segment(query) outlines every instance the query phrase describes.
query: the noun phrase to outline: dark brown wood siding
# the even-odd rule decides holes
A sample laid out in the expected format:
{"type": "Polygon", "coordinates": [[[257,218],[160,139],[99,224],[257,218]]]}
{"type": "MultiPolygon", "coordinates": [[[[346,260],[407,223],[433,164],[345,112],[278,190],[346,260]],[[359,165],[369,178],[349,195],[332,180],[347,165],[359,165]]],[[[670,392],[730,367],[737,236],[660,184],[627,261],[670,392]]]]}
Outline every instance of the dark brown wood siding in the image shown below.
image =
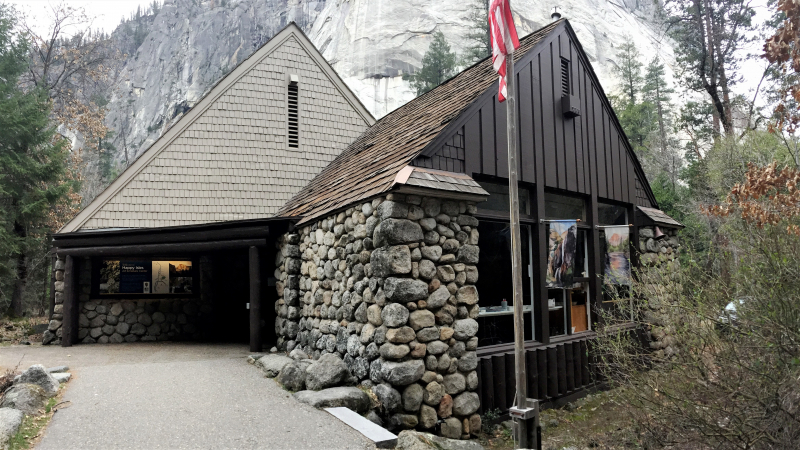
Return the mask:
{"type": "MultiPolygon", "coordinates": [[[[536,152],[542,151],[545,187],[589,195],[594,184],[599,198],[654,207],[641,181],[644,176],[620,127],[578,44],[572,40],[570,32],[564,29],[521,58],[517,65],[519,122],[518,131],[520,181],[536,184],[536,152]],[[582,115],[567,119],[562,113],[562,60],[569,61],[569,84],[572,95],[579,100],[582,115]]],[[[506,178],[507,174],[506,106],[497,102],[496,86],[495,91],[484,96],[463,112],[459,127],[450,131],[444,142],[431,156],[421,156],[412,163],[422,167],[506,178]]]]}

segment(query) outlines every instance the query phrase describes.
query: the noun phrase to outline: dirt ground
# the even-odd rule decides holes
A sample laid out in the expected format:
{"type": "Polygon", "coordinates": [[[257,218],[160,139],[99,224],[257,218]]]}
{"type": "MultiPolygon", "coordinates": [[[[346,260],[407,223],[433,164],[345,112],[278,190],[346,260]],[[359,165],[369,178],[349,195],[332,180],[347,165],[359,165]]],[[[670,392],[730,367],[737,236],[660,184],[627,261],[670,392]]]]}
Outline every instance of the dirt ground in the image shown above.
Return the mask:
{"type": "Polygon", "coordinates": [[[17,319],[0,318],[0,346],[15,345],[28,345],[28,343],[41,343],[43,333],[47,328],[48,321],[46,317],[29,317],[17,319]]]}
{"type": "MultiPolygon", "coordinates": [[[[625,406],[615,402],[613,392],[601,392],[579,400],[559,409],[542,410],[540,421],[542,426],[543,450],[574,450],[593,449],[612,450],[641,448],[635,426],[630,419],[625,406]]],[[[481,442],[487,449],[496,450],[514,449],[509,421],[489,427],[484,427],[484,432],[480,438],[481,442]]]]}

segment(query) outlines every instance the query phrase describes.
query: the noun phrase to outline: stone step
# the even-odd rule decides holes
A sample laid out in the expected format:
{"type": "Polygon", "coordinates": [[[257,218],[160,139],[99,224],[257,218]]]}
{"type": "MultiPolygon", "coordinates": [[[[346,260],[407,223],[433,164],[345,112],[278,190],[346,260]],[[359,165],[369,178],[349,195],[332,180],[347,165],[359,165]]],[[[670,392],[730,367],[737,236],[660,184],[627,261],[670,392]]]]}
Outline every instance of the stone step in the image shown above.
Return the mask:
{"type": "Polygon", "coordinates": [[[325,410],[342,421],[346,424],[366,437],[373,442],[377,448],[391,448],[395,447],[398,437],[389,431],[345,407],[334,407],[332,408],[326,408],[325,410]]]}

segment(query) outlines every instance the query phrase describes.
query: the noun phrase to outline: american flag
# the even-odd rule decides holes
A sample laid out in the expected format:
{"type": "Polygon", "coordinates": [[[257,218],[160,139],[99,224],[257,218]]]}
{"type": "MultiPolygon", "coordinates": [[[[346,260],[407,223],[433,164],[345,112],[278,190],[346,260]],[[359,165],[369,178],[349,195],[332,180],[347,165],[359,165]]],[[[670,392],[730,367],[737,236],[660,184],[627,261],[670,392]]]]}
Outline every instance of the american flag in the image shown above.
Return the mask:
{"type": "Polygon", "coordinates": [[[490,35],[492,46],[492,53],[493,67],[499,74],[499,102],[505,101],[507,93],[506,86],[506,56],[512,54],[520,45],[511,12],[510,4],[510,0],[493,0],[490,7],[489,16],[490,35]]]}

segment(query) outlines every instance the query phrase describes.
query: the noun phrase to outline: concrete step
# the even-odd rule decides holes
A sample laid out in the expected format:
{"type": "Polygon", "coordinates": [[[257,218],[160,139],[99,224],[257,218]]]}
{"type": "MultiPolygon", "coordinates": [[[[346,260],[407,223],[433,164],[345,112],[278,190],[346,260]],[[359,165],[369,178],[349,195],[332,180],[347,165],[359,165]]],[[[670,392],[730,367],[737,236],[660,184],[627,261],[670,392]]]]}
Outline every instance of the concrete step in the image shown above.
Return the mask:
{"type": "Polygon", "coordinates": [[[397,436],[382,427],[367,419],[346,407],[334,407],[332,408],[326,408],[325,410],[372,441],[377,448],[393,448],[397,443],[397,436]]]}

